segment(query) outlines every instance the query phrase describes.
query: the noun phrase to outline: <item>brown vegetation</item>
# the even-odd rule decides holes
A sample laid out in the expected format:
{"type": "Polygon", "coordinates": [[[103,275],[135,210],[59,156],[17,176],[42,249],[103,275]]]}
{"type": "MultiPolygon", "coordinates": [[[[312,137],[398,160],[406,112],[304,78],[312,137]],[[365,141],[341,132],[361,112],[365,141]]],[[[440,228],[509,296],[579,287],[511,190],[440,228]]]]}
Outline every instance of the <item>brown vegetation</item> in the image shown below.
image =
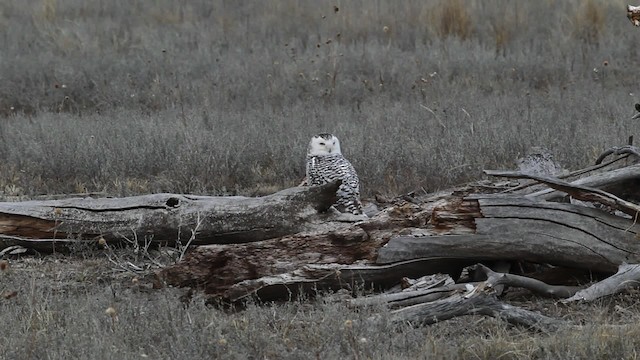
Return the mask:
{"type": "MultiPolygon", "coordinates": [[[[514,159],[532,145],[548,146],[564,166],[575,169],[593,161],[608,146],[625,143],[635,126],[628,120],[638,96],[637,81],[628,69],[637,68],[636,31],[624,18],[625,2],[619,1],[368,1],[331,2],[269,1],[152,1],[7,0],[0,3],[0,194],[4,200],[50,197],[56,194],[97,193],[101,196],[126,196],[162,192],[216,195],[266,194],[298,184],[304,173],[304,151],[310,134],[331,130],[343,140],[344,150],[360,173],[366,198],[378,194],[394,195],[418,189],[428,192],[480,178],[484,168],[512,168],[514,159]]],[[[389,310],[380,307],[351,309],[327,296],[266,306],[248,303],[244,311],[232,312],[206,304],[197,296],[186,306],[179,305],[183,292],[175,289],[149,290],[143,275],[178,261],[183,247],[154,249],[134,241],[124,250],[106,244],[99,253],[79,243],[73,250],[74,257],[6,255],[0,266],[0,321],[8,326],[0,338],[0,357],[9,358],[276,358],[417,358],[430,354],[435,358],[631,358],[638,348],[638,293],[634,290],[587,304],[566,304],[509,293],[508,301],[586,326],[560,330],[553,336],[534,334],[493,319],[470,317],[423,327],[391,323],[389,310]],[[363,321],[376,313],[384,319],[372,327],[363,321]]]]}

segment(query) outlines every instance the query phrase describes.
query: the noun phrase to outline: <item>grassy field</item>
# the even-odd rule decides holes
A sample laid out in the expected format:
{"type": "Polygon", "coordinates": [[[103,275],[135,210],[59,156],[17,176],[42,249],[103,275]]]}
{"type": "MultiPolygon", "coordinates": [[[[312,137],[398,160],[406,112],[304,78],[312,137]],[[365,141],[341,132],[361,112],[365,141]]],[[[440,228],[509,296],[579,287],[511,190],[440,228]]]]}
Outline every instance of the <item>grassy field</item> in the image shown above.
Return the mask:
{"type": "MultiPolygon", "coordinates": [[[[152,290],[141,277],[142,272],[124,271],[125,260],[144,268],[152,263],[126,249],[103,254],[77,253],[73,256],[49,256],[45,258],[26,258],[13,262],[8,270],[0,271],[0,293],[5,297],[16,291],[16,295],[8,299],[0,298],[0,320],[4,326],[0,338],[0,358],[7,359],[173,359],[178,358],[201,359],[417,359],[635,359],[640,345],[639,304],[640,293],[635,292],[586,304],[561,305],[550,300],[534,299],[527,293],[509,297],[508,302],[573,322],[580,327],[564,328],[553,334],[534,333],[524,329],[511,327],[499,320],[474,316],[459,318],[425,327],[406,324],[394,325],[387,321],[388,309],[376,307],[354,310],[326,296],[314,299],[303,299],[280,304],[249,304],[245,310],[233,312],[207,304],[197,296],[187,304],[182,301],[185,290],[178,289],[152,290]],[[381,321],[374,323],[366,321],[371,315],[381,315],[381,321]]],[[[163,258],[156,252],[151,251],[153,259],[163,258]]]]}
{"type": "Polygon", "coordinates": [[[165,191],[214,194],[264,194],[299,183],[304,174],[304,156],[308,139],[317,132],[334,132],[342,141],[344,150],[361,175],[364,195],[391,194],[424,188],[427,192],[481,177],[482,168],[511,168],[519,155],[532,145],[548,146],[568,169],[588,165],[603,148],[624,143],[636,126],[629,118],[639,96],[635,72],[638,31],[626,20],[623,1],[547,1],[524,3],[497,1],[352,1],[343,3],[302,1],[247,1],[240,4],[222,1],[96,1],[58,0],[28,1],[8,0],[0,4],[0,78],[0,159],[0,188],[7,196],[98,191],[119,195],[165,191]]]}
{"type": "MultiPolygon", "coordinates": [[[[514,168],[514,160],[532,145],[548,146],[567,169],[588,166],[604,148],[625,143],[638,127],[630,118],[640,97],[637,74],[640,31],[627,22],[624,1],[574,0],[515,1],[497,0],[316,1],[26,0],[3,0],[0,8],[0,197],[98,192],[115,197],[158,192],[261,195],[298,184],[303,176],[307,141],[317,132],[332,132],[341,139],[344,152],[359,172],[365,197],[423,189],[428,192],[480,178],[482,168],[514,168]]],[[[636,358],[638,343],[638,294],[623,295],[593,303],[563,307],[550,301],[525,302],[521,305],[585,325],[582,330],[569,329],[553,335],[535,334],[490,319],[464,318],[428,327],[363,325],[369,315],[388,311],[380,308],[355,311],[322,298],[267,306],[250,305],[246,311],[230,313],[196,300],[183,307],[180,289],[149,290],[132,280],[137,275],[123,270],[104,254],[79,253],[73,256],[11,259],[11,271],[0,272],[0,291],[17,296],[1,300],[0,356],[4,358],[379,358],[549,359],[636,358]],[[111,306],[117,313],[104,313],[111,306]]],[[[152,265],[134,257],[133,261],[152,270],[152,265]]]]}

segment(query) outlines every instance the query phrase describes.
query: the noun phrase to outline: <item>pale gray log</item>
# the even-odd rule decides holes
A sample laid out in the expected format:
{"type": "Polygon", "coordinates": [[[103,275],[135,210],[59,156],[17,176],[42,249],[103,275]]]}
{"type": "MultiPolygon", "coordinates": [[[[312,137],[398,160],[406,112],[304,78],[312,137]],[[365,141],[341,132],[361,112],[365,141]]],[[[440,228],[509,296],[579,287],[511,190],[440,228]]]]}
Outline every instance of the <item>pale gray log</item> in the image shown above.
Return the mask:
{"type": "MultiPolygon", "coordinates": [[[[601,189],[606,191],[609,189],[618,187],[625,183],[640,179],[640,165],[632,165],[629,166],[592,175],[570,182],[571,184],[601,189]]],[[[536,197],[540,199],[549,201],[561,199],[567,195],[562,192],[551,189],[545,189],[530,194],[529,196],[536,197]]]]}
{"type": "Polygon", "coordinates": [[[322,221],[317,212],[326,210],[333,204],[338,183],[332,183],[321,186],[289,188],[271,195],[257,198],[234,196],[217,197],[169,194],[156,194],[122,198],[75,198],[62,200],[11,202],[0,203],[0,248],[16,245],[35,248],[40,251],[53,250],[56,244],[63,245],[73,240],[96,240],[103,237],[107,242],[121,241],[124,236],[132,239],[162,243],[174,243],[178,240],[187,241],[196,231],[192,244],[244,243],[262,240],[315,229],[314,222],[322,221]]]}
{"type": "Polygon", "coordinates": [[[399,293],[387,294],[380,294],[357,298],[349,300],[348,304],[355,307],[362,306],[385,304],[392,308],[396,308],[431,302],[449,297],[456,292],[462,292],[466,291],[468,285],[474,286],[479,283],[469,284],[463,283],[461,284],[455,284],[434,288],[409,291],[404,291],[399,293]]]}
{"type": "Polygon", "coordinates": [[[559,298],[568,298],[583,288],[577,286],[549,285],[539,280],[523,276],[505,273],[495,272],[486,266],[479,264],[476,266],[487,276],[486,285],[489,287],[496,289],[497,286],[504,286],[525,288],[535,293],[543,296],[559,298]]]}
{"type": "Polygon", "coordinates": [[[617,273],[601,281],[596,283],[585,289],[577,292],[570,298],[563,300],[563,303],[566,303],[576,301],[592,301],[601,297],[617,293],[630,288],[634,288],[640,286],[640,264],[621,264],[617,273]]]}
{"type": "Polygon", "coordinates": [[[449,259],[423,259],[400,262],[388,265],[372,265],[316,264],[309,264],[291,272],[240,281],[233,285],[220,296],[225,299],[231,301],[237,301],[249,295],[256,295],[262,300],[270,300],[287,298],[290,294],[294,294],[301,290],[307,292],[312,289],[323,290],[331,290],[346,289],[355,290],[361,287],[366,289],[373,288],[381,289],[390,287],[400,282],[403,277],[418,277],[423,275],[449,271],[455,272],[468,263],[449,259]]]}
{"type": "MultiPolygon", "coordinates": [[[[532,180],[524,184],[502,191],[502,193],[507,193],[530,194],[535,193],[537,196],[546,200],[557,200],[562,198],[566,195],[551,189],[545,188],[541,190],[536,190],[545,185],[543,185],[533,180],[532,180]],[[555,193],[549,198],[540,195],[552,193],[551,192],[555,193]]],[[[562,179],[572,178],[604,168],[617,162],[628,158],[629,155],[624,155],[596,165],[566,173],[556,175],[557,178],[562,179]]],[[[598,187],[596,183],[592,185],[587,183],[581,185],[585,185],[594,187],[598,187]]],[[[591,176],[587,176],[582,179],[586,179],[591,176]]],[[[580,179],[575,181],[581,181],[580,179]]]]}
{"type": "Polygon", "coordinates": [[[623,262],[640,262],[640,243],[637,239],[640,227],[631,220],[616,217],[599,210],[562,203],[537,202],[514,196],[477,196],[471,200],[478,201],[483,217],[474,219],[475,233],[459,235],[405,236],[394,237],[378,251],[377,263],[385,263],[425,257],[453,257],[475,261],[498,260],[520,260],[593,270],[597,272],[613,272],[623,262]]]}
{"type": "MultiPolygon", "coordinates": [[[[545,316],[537,312],[530,311],[500,302],[494,296],[476,288],[472,293],[465,294],[457,293],[448,298],[426,303],[414,305],[397,310],[391,312],[390,321],[395,322],[409,322],[428,325],[460,316],[471,315],[484,315],[502,319],[512,324],[526,327],[536,331],[551,332],[558,330],[565,322],[545,316]]],[[[375,321],[376,317],[371,319],[375,321]]]]}
{"type": "Polygon", "coordinates": [[[526,178],[535,180],[545,184],[552,188],[566,193],[576,199],[580,200],[597,202],[607,206],[613,207],[635,218],[640,212],[640,206],[599,189],[571,183],[556,178],[524,174],[519,172],[507,171],[501,171],[485,170],[484,172],[489,175],[513,178],[526,178]]]}

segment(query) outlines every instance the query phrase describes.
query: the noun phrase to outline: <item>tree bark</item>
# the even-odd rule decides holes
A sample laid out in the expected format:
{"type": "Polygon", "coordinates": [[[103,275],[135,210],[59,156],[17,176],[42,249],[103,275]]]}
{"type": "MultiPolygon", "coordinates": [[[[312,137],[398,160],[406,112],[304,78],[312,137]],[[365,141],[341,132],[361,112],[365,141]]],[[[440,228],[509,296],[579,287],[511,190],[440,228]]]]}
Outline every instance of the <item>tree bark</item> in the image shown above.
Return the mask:
{"type": "Polygon", "coordinates": [[[544,332],[554,332],[566,322],[548,317],[539,313],[517,307],[501,302],[493,295],[475,287],[472,291],[465,294],[456,293],[447,298],[430,302],[415,305],[392,311],[391,316],[391,322],[411,322],[421,324],[431,324],[460,316],[471,315],[483,315],[502,319],[512,324],[522,326],[544,332]]]}
{"type": "Polygon", "coordinates": [[[120,242],[123,237],[142,241],[171,244],[192,239],[192,245],[218,243],[243,243],[263,240],[306,231],[322,230],[331,225],[323,224],[323,219],[331,222],[331,218],[318,213],[328,209],[334,201],[338,183],[331,183],[323,186],[290,188],[268,196],[256,198],[234,196],[218,197],[169,194],[158,194],[121,198],[75,198],[60,200],[50,200],[0,203],[0,249],[17,244],[44,252],[49,252],[62,245],[81,240],[97,241],[100,237],[109,242],[120,242]]]}
{"type": "MultiPolygon", "coordinates": [[[[627,193],[634,189],[636,193],[640,190],[640,165],[629,166],[600,173],[581,178],[571,182],[572,185],[577,185],[600,189],[613,194],[622,194],[627,193]]],[[[565,193],[552,188],[538,191],[529,195],[540,199],[550,201],[557,201],[568,195],[565,193]]]]}
{"type": "Polygon", "coordinates": [[[417,231],[412,235],[393,237],[378,253],[376,262],[382,264],[424,257],[436,257],[443,256],[476,261],[499,260],[525,261],[536,263],[549,263],[554,265],[591,270],[598,272],[614,272],[622,262],[640,262],[640,244],[637,240],[640,227],[631,220],[618,217],[597,209],[562,203],[541,202],[517,196],[472,195],[455,204],[450,202],[433,210],[430,228],[417,231]]]}
{"type": "Polygon", "coordinates": [[[640,287],[640,264],[621,264],[617,273],[583,290],[578,291],[572,296],[564,300],[563,303],[567,303],[577,301],[592,301],[596,299],[622,291],[629,288],[640,287]]]}
{"type": "MultiPolygon", "coordinates": [[[[494,171],[484,170],[489,175],[505,177],[532,179],[545,184],[556,190],[564,192],[576,199],[580,200],[596,202],[615,208],[635,218],[640,212],[640,206],[634,203],[621,198],[605,191],[580,184],[577,182],[569,183],[556,178],[526,174],[510,171],[494,171]]],[[[598,179],[598,183],[602,188],[607,184],[603,181],[608,179],[607,183],[615,185],[617,181],[623,181],[627,184],[633,180],[633,186],[625,186],[625,190],[632,190],[629,196],[637,195],[638,192],[637,187],[640,176],[640,166],[629,166],[613,176],[614,170],[603,175],[599,174],[598,179]]]]}
{"type": "MultiPolygon", "coordinates": [[[[326,272],[310,271],[309,264],[338,266],[355,265],[380,266],[379,271],[390,271],[386,278],[398,280],[405,274],[397,268],[383,266],[411,260],[423,260],[430,265],[411,272],[415,277],[440,272],[455,275],[462,267],[486,260],[524,261],[535,263],[544,263],[611,274],[624,262],[640,262],[640,244],[637,240],[639,226],[632,221],[609,214],[597,209],[562,203],[540,202],[518,196],[473,195],[462,198],[454,197],[438,202],[439,206],[407,204],[387,209],[369,220],[323,233],[303,233],[249,244],[200,246],[189,253],[182,262],[165,269],[159,274],[162,281],[175,286],[196,286],[215,296],[237,299],[277,283],[286,287],[323,282],[327,284],[326,272]]],[[[389,286],[389,282],[370,280],[372,284],[384,288],[389,286]]]]}

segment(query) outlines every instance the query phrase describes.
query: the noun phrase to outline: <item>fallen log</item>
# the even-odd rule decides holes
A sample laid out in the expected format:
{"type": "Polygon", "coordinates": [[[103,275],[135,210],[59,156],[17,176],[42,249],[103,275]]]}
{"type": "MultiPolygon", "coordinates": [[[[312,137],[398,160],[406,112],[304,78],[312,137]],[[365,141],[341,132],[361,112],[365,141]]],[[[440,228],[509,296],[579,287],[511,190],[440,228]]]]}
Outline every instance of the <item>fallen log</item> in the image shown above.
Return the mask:
{"type": "Polygon", "coordinates": [[[483,315],[501,319],[512,324],[543,332],[552,332],[558,330],[561,326],[566,325],[564,321],[548,317],[539,313],[510,305],[500,301],[490,292],[485,291],[482,283],[476,286],[470,286],[471,290],[464,293],[455,293],[448,298],[410,306],[392,311],[390,317],[390,321],[398,323],[408,322],[422,324],[432,324],[456,317],[468,315],[483,315]]]}
{"type": "MultiPolygon", "coordinates": [[[[599,173],[584,177],[571,182],[569,184],[584,186],[592,188],[596,188],[614,194],[619,194],[624,196],[633,191],[637,194],[640,190],[640,165],[633,165],[612,170],[605,172],[599,173]]],[[[557,201],[567,196],[565,192],[556,190],[552,188],[548,188],[530,194],[530,196],[549,201],[557,201]]],[[[486,172],[489,174],[500,176],[501,172],[486,172]]]]}
{"type": "Polygon", "coordinates": [[[632,221],[612,215],[600,210],[571,204],[539,201],[518,196],[471,195],[455,203],[446,203],[434,209],[431,217],[430,228],[415,231],[413,235],[406,235],[394,237],[378,251],[377,263],[382,264],[419,258],[444,256],[476,261],[501,260],[525,261],[536,263],[549,263],[554,265],[591,270],[597,272],[614,272],[622,262],[640,262],[640,243],[637,239],[640,227],[632,221]]]}
{"type": "MultiPolygon", "coordinates": [[[[360,265],[375,264],[376,253],[381,246],[393,236],[408,228],[425,226],[429,211],[413,204],[406,205],[386,209],[367,221],[346,225],[322,232],[300,233],[254,243],[200,246],[187,253],[183,261],[161,271],[158,275],[158,282],[176,286],[188,286],[203,289],[207,294],[228,299],[229,294],[233,298],[241,298],[268,284],[272,279],[263,283],[261,278],[290,273],[300,269],[298,273],[290,274],[289,282],[282,283],[291,288],[307,283],[319,282],[326,274],[320,274],[304,267],[309,264],[320,265],[338,264],[343,265],[360,265]],[[255,286],[249,286],[246,293],[227,292],[234,286],[251,279],[258,280],[255,286]]],[[[440,266],[424,268],[430,271],[444,272],[452,266],[440,261],[440,266]]],[[[386,275],[397,280],[404,276],[402,271],[389,270],[395,273],[386,275]]],[[[389,284],[382,283],[383,288],[389,284]]],[[[454,264],[458,269],[460,264],[454,264]]]]}
{"type": "Polygon", "coordinates": [[[601,281],[596,283],[585,289],[577,292],[572,296],[562,301],[563,303],[567,303],[577,301],[592,301],[599,298],[617,293],[629,288],[636,288],[640,286],[640,264],[621,264],[617,273],[601,281]]]}
{"type": "Polygon", "coordinates": [[[301,292],[305,293],[318,290],[333,290],[346,289],[354,293],[359,290],[378,290],[391,287],[399,283],[403,277],[419,277],[426,273],[447,273],[456,278],[460,275],[461,269],[470,263],[454,259],[440,258],[414,260],[381,266],[375,265],[360,265],[320,264],[308,265],[289,273],[266,276],[256,279],[249,279],[238,282],[228,288],[221,297],[232,302],[238,301],[250,295],[255,296],[262,301],[271,301],[290,297],[301,292]]]}
{"type": "MultiPolygon", "coordinates": [[[[120,199],[73,199],[0,204],[0,248],[17,245],[49,251],[57,244],[81,242],[119,242],[124,238],[163,244],[186,242],[193,246],[180,261],[153,274],[157,286],[169,285],[199,289],[212,299],[235,302],[254,295],[264,300],[288,299],[301,291],[349,289],[353,293],[360,287],[377,290],[395,289],[403,278],[445,273],[456,279],[465,266],[485,261],[541,263],[611,274],[623,263],[640,263],[640,226],[634,220],[576,204],[550,202],[527,195],[474,194],[467,188],[430,197],[405,196],[391,201],[389,206],[368,219],[355,222],[342,222],[329,208],[334,201],[338,182],[323,186],[294,188],[260,198],[199,196],[160,194],[120,199]]],[[[459,284],[416,294],[395,303],[405,305],[419,301],[431,301],[403,308],[393,314],[397,322],[415,319],[425,322],[470,314],[504,317],[511,322],[544,329],[554,329],[560,323],[497,301],[498,289],[507,286],[523,286],[540,294],[564,297],[579,289],[563,285],[551,286],[534,280],[485,270],[488,279],[481,283],[459,284]],[[476,290],[461,296],[470,286],[476,290]]],[[[633,216],[640,210],[640,206],[620,196],[553,178],[508,172],[492,172],[493,175],[534,179],[579,199],[603,203],[633,216]]],[[[632,181],[635,175],[626,174],[626,181],[632,181]]]]}
{"type": "MultiPolygon", "coordinates": [[[[615,208],[633,217],[637,216],[640,211],[640,206],[636,204],[602,190],[578,184],[577,182],[571,183],[555,178],[509,171],[494,171],[484,170],[489,175],[513,178],[519,178],[532,179],[543,183],[556,190],[561,191],[579,200],[597,202],[601,204],[615,208]]],[[[621,177],[627,177],[634,176],[630,179],[636,180],[640,177],[640,167],[630,167],[633,171],[624,172],[618,176],[601,176],[607,178],[612,178],[617,180],[621,177]]],[[[635,186],[630,187],[635,190],[635,186]]],[[[531,198],[536,195],[530,195],[531,198]]],[[[633,182],[637,185],[637,181],[633,182]]]]}
{"type": "MultiPolygon", "coordinates": [[[[279,286],[293,288],[305,284],[327,284],[326,273],[309,270],[308,264],[359,265],[381,265],[377,271],[388,271],[387,278],[399,280],[406,275],[398,268],[383,266],[410,260],[430,259],[432,265],[412,274],[418,276],[436,273],[456,273],[454,268],[489,260],[523,261],[535,263],[544,263],[605,273],[613,273],[622,262],[640,262],[640,244],[637,240],[640,227],[631,220],[615,216],[600,210],[571,204],[538,201],[520,196],[488,195],[472,195],[464,197],[453,196],[423,205],[407,204],[386,209],[369,220],[323,233],[302,233],[265,241],[239,245],[217,245],[201,246],[189,252],[183,261],[159,272],[159,280],[174,286],[190,286],[202,289],[209,295],[230,299],[238,299],[265,289],[279,286]]],[[[389,283],[377,283],[383,289],[389,283]]]]}
{"type": "MultiPolygon", "coordinates": [[[[394,206],[366,221],[336,230],[322,233],[307,233],[239,246],[207,246],[194,250],[182,263],[166,269],[159,274],[162,281],[175,286],[197,286],[212,296],[229,297],[229,289],[244,289],[245,294],[234,292],[233,299],[275,286],[294,286],[304,284],[317,284],[326,280],[326,276],[306,270],[291,274],[309,264],[375,264],[382,265],[421,259],[446,259],[455,265],[492,260],[544,263],[611,274],[623,262],[640,262],[640,244],[637,240],[640,229],[635,222],[597,209],[571,204],[546,202],[519,195],[473,195],[467,196],[440,196],[427,204],[415,201],[394,206]],[[237,285],[245,281],[251,282],[253,286],[237,285]],[[290,274],[278,279],[277,274],[290,274]]],[[[506,172],[496,173],[501,176],[526,177],[544,182],[580,198],[593,199],[615,206],[629,213],[638,209],[636,205],[600,190],[570,184],[557,179],[506,172]]],[[[452,273],[451,268],[444,267],[426,270],[422,275],[438,272],[452,273]]],[[[392,266],[383,271],[394,271],[392,266]]]]}
{"type": "Polygon", "coordinates": [[[235,196],[216,197],[172,194],[156,194],[122,198],[74,198],[59,200],[44,200],[0,203],[0,248],[18,245],[44,252],[50,252],[80,240],[97,241],[101,238],[108,243],[122,242],[123,237],[162,244],[173,244],[179,241],[192,241],[192,245],[218,243],[243,243],[263,240],[306,231],[320,231],[331,225],[331,218],[318,213],[328,209],[335,200],[335,193],[339,184],[335,182],[323,186],[290,188],[268,196],[255,198],[235,196]]]}
{"type": "MultiPolygon", "coordinates": [[[[237,299],[260,292],[274,297],[286,293],[271,290],[321,282],[329,288],[340,287],[336,278],[331,281],[314,266],[376,266],[426,258],[432,265],[407,274],[418,276],[440,272],[454,275],[466,265],[488,260],[525,261],[611,273],[622,263],[640,263],[639,227],[634,222],[599,210],[576,205],[541,201],[517,195],[448,195],[424,203],[413,197],[411,202],[400,201],[369,219],[354,224],[334,222],[330,214],[319,214],[318,210],[327,209],[334,199],[336,183],[324,187],[294,188],[261,198],[225,197],[209,197],[161,194],[121,199],[77,199],[0,203],[0,239],[5,247],[16,244],[41,250],[51,249],[54,243],[104,240],[110,242],[119,241],[124,237],[169,244],[179,240],[192,241],[193,245],[214,244],[195,248],[180,262],[161,271],[158,278],[170,285],[200,288],[210,295],[230,299],[237,299]],[[277,278],[288,273],[294,276],[277,278]]],[[[562,190],[592,194],[630,210],[636,208],[601,191],[596,192],[561,182],[562,190]]],[[[401,267],[383,266],[376,272],[388,272],[384,277],[396,281],[406,276],[401,267]]],[[[393,284],[373,278],[371,285],[386,288],[393,284]]]]}

